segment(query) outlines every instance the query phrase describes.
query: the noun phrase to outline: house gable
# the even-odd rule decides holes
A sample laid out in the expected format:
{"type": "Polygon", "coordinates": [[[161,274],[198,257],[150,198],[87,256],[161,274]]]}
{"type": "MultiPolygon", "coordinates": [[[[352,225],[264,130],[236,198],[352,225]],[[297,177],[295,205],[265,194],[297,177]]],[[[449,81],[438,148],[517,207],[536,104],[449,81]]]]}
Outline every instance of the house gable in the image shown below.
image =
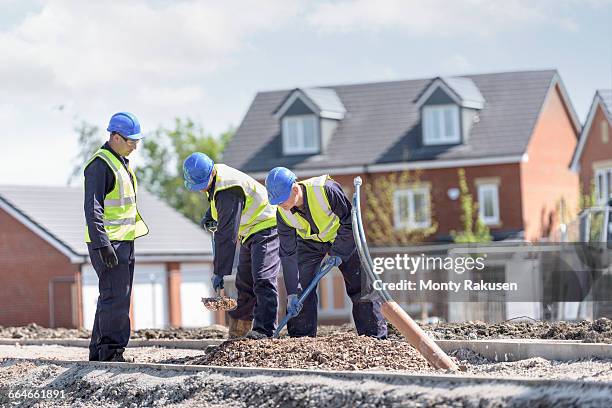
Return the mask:
{"type": "Polygon", "coordinates": [[[578,144],[573,156],[571,164],[571,169],[576,172],[581,172],[581,167],[580,163],[582,155],[591,133],[598,133],[597,128],[601,128],[601,124],[603,120],[607,120],[609,127],[612,127],[612,90],[598,90],[594,95],[585,124],[580,134],[578,144]],[[599,120],[595,120],[597,115],[599,120]]]}

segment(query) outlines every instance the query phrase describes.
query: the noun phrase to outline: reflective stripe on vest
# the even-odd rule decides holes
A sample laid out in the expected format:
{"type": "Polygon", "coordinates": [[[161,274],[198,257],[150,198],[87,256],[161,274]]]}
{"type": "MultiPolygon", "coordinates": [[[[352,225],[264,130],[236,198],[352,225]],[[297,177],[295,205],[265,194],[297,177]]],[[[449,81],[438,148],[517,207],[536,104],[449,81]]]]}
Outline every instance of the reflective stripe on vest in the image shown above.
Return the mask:
{"type": "Polygon", "coordinates": [[[215,164],[216,175],[215,190],[210,204],[212,218],[218,220],[215,198],[217,192],[233,187],[240,187],[245,195],[245,204],[241,214],[240,223],[238,234],[243,243],[248,237],[259,231],[276,226],[276,206],[269,204],[266,190],[264,186],[248,175],[223,164],[215,164]]]}
{"type": "MultiPolygon", "coordinates": [[[[115,177],[115,183],[113,189],[104,197],[104,214],[103,225],[110,241],[131,241],[148,233],[148,228],[142,219],[137,209],[136,200],[137,182],[135,174],[129,166],[127,168],[109,151],[105,149],[99,149],[87,163],[86,168],[94,159],[99,158],[105,162],[113,172],[115,177]]],[[[85,242],[91,242],[87,225],[85,231],[85,242]]]]}
{"type": "Polygon", "coordinates": [[[303,217],[297,213],[293,213],[278,207],[278,210],[281,216],[289,226],[295,228],[297,233],[301,238],[321,242],[334,242],[340,224],[338,216],[332,210],[330,204],[324,189],[325,182],[332,178],[328,175],[325,175],[305,180],[297,183],[304,186],[306,190],[306,197],[308,204],[308,208],[313,220],[319,231],[316,235],[311,230],[310,223],[303,217]]]}

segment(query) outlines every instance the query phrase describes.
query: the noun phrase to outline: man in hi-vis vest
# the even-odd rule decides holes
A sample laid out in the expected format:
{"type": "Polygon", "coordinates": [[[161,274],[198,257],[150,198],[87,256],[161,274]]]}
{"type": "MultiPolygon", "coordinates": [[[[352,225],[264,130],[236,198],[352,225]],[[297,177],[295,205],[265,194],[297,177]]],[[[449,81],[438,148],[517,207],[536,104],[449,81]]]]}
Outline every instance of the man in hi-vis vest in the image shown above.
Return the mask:
{"type": "Polygon", "coordinates": [[[277,275],[280,270],[279,245],[276,223],[276,208],[269,204],[265,187],[249,176],[224,164],[216,164],[205,154],[197,152],[190,155],[184,162],[183,168],[186,189],[204,192],[210,202],[210,210],[204,218],[203,224],[210,224],[211,220],[216,220],[214,268],[212,279],[213,290],[218,291],[224,287],[224,276],[231,275],[237,243],[240,242],[239,259],[236,277],[236,288],[238,293],[237,308],[229,313],[229,338],[235,338],[245,336],[255,339],[271,337],[275,329],[278,306],[277,275]]]}
{"type": "Polygon", "coordinates": [[[352,313],[358,334],[381,338],[385,338],[387,334],[387,327],[381,311],[381,301],[362,299],[361,288],[361,265],[354,240],[351,219],[351,203],[344,193],[340,185],[327,175],[315,177],[298,182],[294,173],[283,167],[277,167],[270,171],[265,180],[270,203],[277,206],[277,220],[280,243],[280,254],[288,297],[287,309],[298,315],[288,321],[287,327],[290,337],[316,336],[317,328],[317,312],[318,302],[316,290],[312,291],[305,301],[301,310],[297,301],[299,292],[309,285],[326,255],[339,257],[341,261],[339,268],[343,276],[347,293],[352,302],[352,313]]]}
{"type": "Polygon", "coordinates": [[[90,259],[99,279],[99,294],[89,349],[89,361],[125,361],[123,354],[130,338],[130,305],[134,268],[134,240],[148,233],[148,228],[143,221],[138,211],[136,202],[137,182],[136,177],[129,165],[127,156],[135,150],[142,136],[139,123],[135,116],[126,112],[119,112],[111,117],[107,130],[110,134],[108,142],[101,147],[86,164],[84,172],[85,180],[84,208],[86,223],[85,239],[87,243],[90,259]]]}

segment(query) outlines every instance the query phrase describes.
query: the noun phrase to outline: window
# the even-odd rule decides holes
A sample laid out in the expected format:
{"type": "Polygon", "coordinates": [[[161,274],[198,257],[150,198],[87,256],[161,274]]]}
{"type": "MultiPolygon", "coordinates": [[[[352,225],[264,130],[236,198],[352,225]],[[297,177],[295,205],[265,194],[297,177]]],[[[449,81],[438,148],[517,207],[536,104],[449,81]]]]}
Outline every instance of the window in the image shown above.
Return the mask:
{"type": "Polygon", "coordinates": [[[493,224],[497,224],[500,222],[499,211],[499,205],[498,184],[482,184],[478,186],[478,192],[479,214],[484,223],[488,225],[493,224]]]}
{"type": "Polygon", "coordinates": [[[394,193],[394,223],[396,229],[407,229],[426,228],[431,225],[429,205],[429,189],[425,187],[415,188],[407,190],[399,190],[394,193]]]}
{"type": "Polygon", "coordinates": [[[424,144],[429,145],[433,145],[459,143],[461,141],[459,121],[459,107],[455,105],[437,105],[433,106],[427,106],[423,107],[423,128],[424,144]]]}
{"type": "Polygon", "coordinates": [[[607,144],[609,140],[608,127],[607,121],[603,120],[601,122],[600,128],[601,126],[601,134],[602,142],[605,144],[607,144]]]}
{"type": "Polygon", "coordinates": [[[284,154],[296,154],[319,153],[319,137],[317,116],[313,115],[296,115],[294,116],[287,116],[283,118],[283,148],[284,154]]]}
{"type": "Polygon", "coordinates": [[[605,204],[609,199],[612,192],[612,168],[604,168],[596,170],[596,180],[595,184],[596,192],[596,197],[599,204],[605,204]]]}

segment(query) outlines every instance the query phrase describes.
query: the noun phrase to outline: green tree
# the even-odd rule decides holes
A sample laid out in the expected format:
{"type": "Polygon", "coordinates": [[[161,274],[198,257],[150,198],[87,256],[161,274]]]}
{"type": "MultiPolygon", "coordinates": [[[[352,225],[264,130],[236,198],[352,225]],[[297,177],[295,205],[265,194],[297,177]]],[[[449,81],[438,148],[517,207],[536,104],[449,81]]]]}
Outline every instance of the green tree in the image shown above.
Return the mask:
{"type": "Polygon", "coordinates": [[[233,129],[226,131],[218,138],[206,133],[202,127],[188,118],[177,118],[172,129],[161,127],[145,138],[139,147],[143,162],[135,171],[139,181],[139,185],[160,198],[194,222],[198,223],[208,208],[208,202],[202,195],[187,190],[184,186],[182,166],[183,162],[187,156],[196,151],[203,152],[217,162],[220,158],[222,152],[234,133],[233,129]]]}
{"type": "Polygon", "coordinates": [[[597,202],[595,187],[595,181],[596,180],[592,179],[588,191],[584,191],[582,183],[579,184],[579,201],[578,205],[579,211],[595,206],[597,202]]]}
{"type": "Polygon", "coordinates": [[[68,179],[67,183],[70,185],[75,181],[83,178],[84,165],[91,158],[98,148],[104,144],[104,138],[98,126],[92,125],[82,120],[74,129],[78,135],[78,139],[77,143],[79,148],[78,152],[73,159],[73,169],[68,179]]]}
{"type": "Polygon", "coordinates": [[[478,204],[474,202],[472,194],[469,191],[464,169],[462,167],[458,172],[460,195],[460,202],[462,214],[461,219],[463,226],[463,230],[458,233],[452,230],[451,235],[455,243],[486,243],[492,240],[489,229],[480,218],[478,212],[478,204]]]}

